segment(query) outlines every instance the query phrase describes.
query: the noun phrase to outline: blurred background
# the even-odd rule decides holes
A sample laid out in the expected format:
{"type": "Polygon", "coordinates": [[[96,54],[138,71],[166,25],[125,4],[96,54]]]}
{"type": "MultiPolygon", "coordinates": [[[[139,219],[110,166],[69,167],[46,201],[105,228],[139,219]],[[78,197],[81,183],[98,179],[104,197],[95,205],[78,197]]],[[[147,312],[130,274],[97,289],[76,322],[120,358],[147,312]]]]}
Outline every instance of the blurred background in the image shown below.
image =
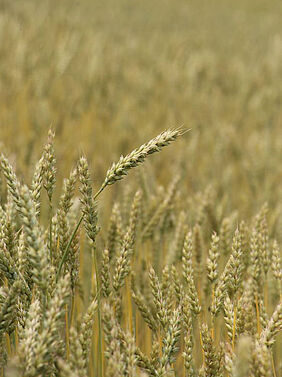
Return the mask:
{"type": "Polygon", "coordinates": [[[0,135],[1,147],[15,163],[19,173],[29,180],[35,163],[39,159],[50,125],[56,130],[56,149],[58,165],[58,180],[67,175],[80,153],[85,153],[91,164],[95,184],[99,187],[110,164],[122,154],[126,154],[164,129],[181,126],[192,129],[178,144],[169,148],[146,165],[159,184],[168,185],[179,166],[185,173],[187,199],[213,186],[215,201],[223,201],[227,212],[238,209],[242,215],[252,215],[267,201],[273,212],[274,229],[278,229],[281,197],[282,97],[282,2],[277,0],[197,0],[103,0],[51,0],[47,1],[21,0],[0,0],[0,135]]]}

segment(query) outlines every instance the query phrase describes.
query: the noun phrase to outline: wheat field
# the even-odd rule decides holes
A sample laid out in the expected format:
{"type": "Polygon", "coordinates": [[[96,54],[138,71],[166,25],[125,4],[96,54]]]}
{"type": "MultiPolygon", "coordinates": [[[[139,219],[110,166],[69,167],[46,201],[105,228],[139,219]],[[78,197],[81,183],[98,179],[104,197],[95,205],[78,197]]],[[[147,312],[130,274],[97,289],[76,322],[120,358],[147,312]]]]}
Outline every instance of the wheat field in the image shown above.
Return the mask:
{"type": "Polygon", "coordinates": [[[227,0],[207,1],[168,0],[138,1],[120,0],[0,1],[0,377],[279,377],[281,373],[282,288],[281,284],[282,198],[282,84],[282,3],[277,0],[227,0]]]}

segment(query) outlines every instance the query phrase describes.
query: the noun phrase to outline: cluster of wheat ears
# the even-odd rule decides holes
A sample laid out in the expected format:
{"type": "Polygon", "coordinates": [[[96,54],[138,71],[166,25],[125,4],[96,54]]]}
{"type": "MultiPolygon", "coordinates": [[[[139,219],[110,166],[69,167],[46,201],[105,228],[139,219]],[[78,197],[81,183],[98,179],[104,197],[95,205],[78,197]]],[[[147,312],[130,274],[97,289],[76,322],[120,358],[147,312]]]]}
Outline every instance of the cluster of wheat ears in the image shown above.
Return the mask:
{"type": "Polygon", "coordinates": [[[187,217],[188,209],[175,206],[182,174],[171,178],[170,186],[152,198],[144,180],[135,194],[127,198],[127,206],[116,200],[105,230],[100,230],[97,199],[104,189],[125,177],[130,169],[144,162],[147,157],[173,142],[185,133],[182,129],[172,129],[164,132],[120,159],[110,167],[100,188],[94,193],[87,160],[83,155],[64,183],[58,205],[54,204],[53,194],[56,181],[56,162],[54,148],[54,133],[50,131],[42,156],[36,165],[31,183],[26,185],[18,177],[8,158],[1,153],[0,162],[2,178],[0,216],[0,356],[1,376],[55,376],[74,377],[95,376],[99,377],[140,376],[204,376],[265,377],[279,374],[278,348],[275,342],[282,325],[281,280],[281,264],[278,243],[269,236],[266,204],[251,221],[239,221],[234,228],[232,217],[225,218],[219,226],[214,217],[210,188],[204,193],[195,223],[189,224],[187,217]],[[88,286],[83,297],[83,284],[86,260],[91,262],[88,286]],[[48,207],[49,221],[44,223],[41,217],[44,198],[48,207]],[[205,217],[210,219],[212,232],[206,232],[205,217]]]}

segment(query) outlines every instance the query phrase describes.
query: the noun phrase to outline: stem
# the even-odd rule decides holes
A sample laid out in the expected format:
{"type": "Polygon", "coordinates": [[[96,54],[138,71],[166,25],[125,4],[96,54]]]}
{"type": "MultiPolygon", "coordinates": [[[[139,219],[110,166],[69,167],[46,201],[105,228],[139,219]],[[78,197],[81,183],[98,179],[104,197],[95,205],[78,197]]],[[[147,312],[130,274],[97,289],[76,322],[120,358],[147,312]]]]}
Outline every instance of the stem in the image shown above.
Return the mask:
{"type": "MultiPolygon", "coordinates": [[[[215,338],[215,317],[213,314],[211,319],[212,325],[211,332],[212,340],[216,339],[215,338]]],[[[212,287],[212,305],[213,307],[214,299],[214,291],[215,293],[214,284],[212,287]]]]}
{"type": "Polygon", "coordinates": [[[43,314],[43,318],[44,320],[46,316],[47,304],[47,293],[45,288],[42,292],[42,306],[43,314]]]}
{"type": "Polygon", "coordinates": [[[203,341],[202,336],[201,329],[199,329],[200,331],[199,333],[200,337],[200,341],[202,353],[202,360],[204,366],[205,364],[205,355],[203,345],[203,341]]]}
{"type": "Polygon", "coordinates": [[[157,337],[158,335],[159,349],[159,358],[163,357],[162,356],[162,340],[160,326],[158,329],[158,333],[157,337]]]}
{"type": "Polygon", "coordinates": [[[8,333],[6,333],[6,347],[8,356],[11,356],[11,346],[10,337],[8,333]]]}
{"type": "Polygon", "coordinates": [[[74,324],[75,316],[76,298],[76,288],[72,294],[71,299],[71,306],[70,317],[69,324],[70,322],[70,326],[71,328],[74,324]]]}
{"type": "Polygon", "coordinates": [[[265,309],[267,313],[268,311],[268,288],[266,283],[265,282],[264,289],[264,293],[265,309]]]}
{"type": "Polygon", "coordinates": [[[66,344],[66,355],[68,361],[69,359],[70,352],[69,337],[69,329],[68,312],[68,306],[66,303],[65,308],[65,322],[66,326],[65,330],[66,344]]]}
{"type": "Polygon", "coordinates": [[[52,203],[50,200],[49,205],[49,243],[50,243],[49,245],[50,259],[52,265],[52,257],[53,259],[52,250],[52,203]]]}
{"type": "MultiPolygon", "coordinates": [[[[56,281],[57,283],[61,274],[62,267],[66,260],[69,252],[70,247],[75,236],[82,222],[84,215],[82,214],[76,225],[70,238],[59,265],[56,277],[56,281]]],[[[100,194],[104,189],[107,186],[103,185],[102,185],[95,195],[93,196],[93,200],[95,200],[100,194]]]]}
{"type": "Polygon", "coordinates": [[[89,366],[90,377],[95,377],[94,372],[93,363],[94,365],[93,357],[91,353],[90,357],[90,361],[89,366]]]}
{"type": "Polygon", "coordinates": [[[234,312],[233,324],[232,339],[232,349],[234,352],[235,346],[235,339],[236,323],[236,312],[237,308],[235,305],[234,312]]]}
{"type": "Polygon", "coordinates": [[[95,272],[96,280],[96,291],[98,306],[98,355],[99,361],[98,365],[99,372],[99,376],[102,377],[104,376],[103,360],[102,343],[102,324],[101,320],[100,301],[100,282],[98,272],[98,268],[97,257],[95,248],[94,246],[93,255],[93,259],[95,272]]]}
{"type": "Polygon", "coordinates": [[[256,293],[255,302],[256,306],[257,322],[257,331],[260,336],[261,331],[260,320],[260,316],[259,305],[258,300],[258,296],[256,293]]]}
{"type": "Polygon", "coordinates": [[[93,197],[93,201],[94,200],[99,196],[106,186],[106,185],[103,184],[93,197]]]}
{"type": "Polygon", "coordinates": [[[19,345],[19,341],[18,330],[18,326],[17,328],[16,326],[14,335],[15,337],[15,354],[17,354],[19,345]]]}
{"type": "Polygon", "coordinates": [[[273,374],[274,377],[277,377],[276,370],[275,371],[275,366],[273,354],[271,354],[271,362],[272,366],[273,374]]]}
{"type": "Polygon", "coordinates": [[[126,291],[126,296],[127,304],[128,314],[126,317],[126,326],[127,328],[130,332],[130,334],[133,334],[133,330],[132,317],[133,317],[132,310],[131,299],[130,288],[131,284],[130,281],[130,277],[129,275],[126,279],[125,283],[126,291]]]}
{"type": "Polygon", "coordinates": [[[233,322],[232,339],[232,348],[234,352],[235,346],[236,329],[237,314],[238,300],[238,298],[237,293],[235,293],[234,306],[234,311],[233,322]]]}
{"type": "Polygon", "coordinates": [[[139,311],[136,311],[135,316],[135,340],[137,348],[139,346],[140,348],[139,339],[139,311]]]}
{"type": "Polygon", "coordinates": [[[83,215],[82,214],[70,238],[64,253],[62,257],[61,261],[59,265],[56,278],[56,282],[58,282],[61,272],[63,265],[65,262],[67,258],[71,244],[72,243],[75,236],[80,226],[83,219],[83,215]]]}

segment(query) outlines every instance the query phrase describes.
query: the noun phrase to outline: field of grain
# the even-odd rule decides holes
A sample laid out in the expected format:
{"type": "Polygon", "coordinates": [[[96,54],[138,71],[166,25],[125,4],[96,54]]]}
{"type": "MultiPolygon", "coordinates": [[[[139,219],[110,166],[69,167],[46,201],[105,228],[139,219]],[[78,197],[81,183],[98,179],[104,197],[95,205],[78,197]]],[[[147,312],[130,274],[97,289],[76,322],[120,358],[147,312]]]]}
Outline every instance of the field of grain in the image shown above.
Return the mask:
{"type": "Polygon", "coordinates": [[[281,1],[251,0],[141,0],[59,0],[0,0],[0,377],[279,377],[281,373],[282,285],[281,255],[282,229],[282,46],[281,1]]]}

